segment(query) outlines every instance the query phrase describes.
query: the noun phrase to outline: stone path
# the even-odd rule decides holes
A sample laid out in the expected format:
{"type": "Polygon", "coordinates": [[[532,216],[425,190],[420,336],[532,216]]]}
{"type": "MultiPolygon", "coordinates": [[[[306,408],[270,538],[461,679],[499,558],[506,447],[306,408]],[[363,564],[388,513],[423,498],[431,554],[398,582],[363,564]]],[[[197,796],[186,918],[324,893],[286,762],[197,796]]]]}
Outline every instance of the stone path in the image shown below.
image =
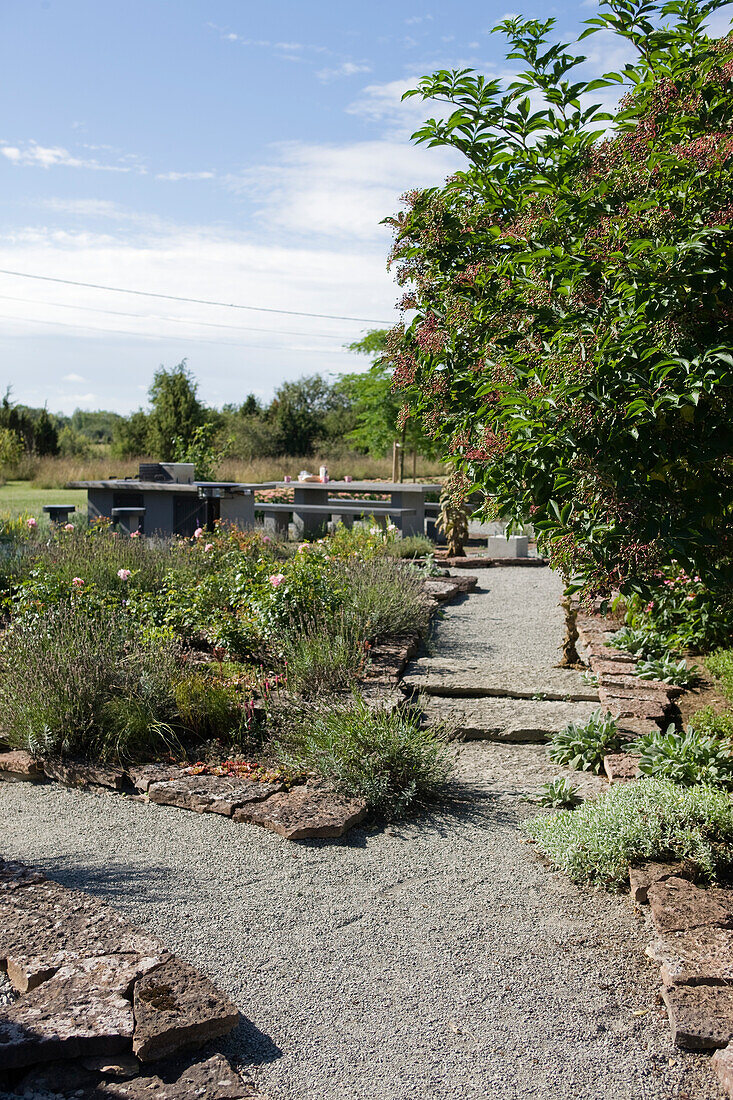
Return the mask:
{"type": "MultiPolygon", "coordinates": [[[[519,1099],[716,1100],[722,1096],[710,1072],[708,1055],[682,1054],[672,1045],[665,1008],[657,1000],[658,968],[644,954],[650,931],[627,900],[577,888],[542,865],[520,836],[519,823],[538,809],[520,798],[556,775],[570,774],[587,794],[599,789],[603,781],[549,765],[541,746],[476,741],[461,747],[451,803],[414,821],[384,830],[359,826],[338,841],[312,841],[296,846],[251,825],[233,829],[225,819],[132,802],[112,792],[0,783],[0,816],[5,854],[40,866],[61,881],[101,896],[210,977],[232,998],[247,1019],[225,1050],[244,1061],[261,1090],[274,1100],[511,1100],[519,1099]]],[[[480,579],[481,594],[449,609],[433,640],[434,658],[484,657],[492,669],[552,668],[561,636],[557,581],[548,570],[488,569],[480,579]]]]}
{"type": "Polygon", "coordinates": [[[461,605],[450,608],[434,636],[431,655],[413,662],[402,681],[403,691],[422,695],[422,708],[428,722],[442,722],[466,739],[485,738],[515,742],[541,742],[571,720],[582,721],[599,705],[598,692],[575,670],[557,668],[564,627],[563,613],[558,604],[563,589],[558,577],[546,568],[506,568],[481,572],[478,589],[461,605]]]}

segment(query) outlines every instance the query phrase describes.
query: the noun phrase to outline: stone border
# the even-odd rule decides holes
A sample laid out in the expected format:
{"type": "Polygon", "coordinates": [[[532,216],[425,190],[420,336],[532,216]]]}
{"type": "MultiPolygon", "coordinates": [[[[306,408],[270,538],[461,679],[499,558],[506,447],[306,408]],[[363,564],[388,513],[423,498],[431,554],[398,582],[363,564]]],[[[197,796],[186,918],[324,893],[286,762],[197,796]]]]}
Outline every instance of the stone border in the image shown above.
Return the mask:
{"type": "MultiPolygon", "coordinates": [[[[675,699],[685,690],[659,681],[643,680],[635,675],[637,659],[627,651],[607,646],[607,642],[618,629],[607,625],[607,620],[600,614],[579,614],[576,620],[579,642],[588,664],[598,679],[598,693],[601,704],[617,721],[622,738],[629,741],[643,734],[663,727],[670,721],[675,699]]],[[[604,767],[610,782],[627,781],[638,777],[635,754],[623,753],[609,754],[604,760],[604,767]]]]}
{"type": "MultiPolygon", "coordinates": [[[[234,821],[263,827],[289,840],[338,838],[367,816],[367,803],[361,799],[343,797],[322,781],[308,781],[286,789],[285,784],[232,775],[193,774],[187,769],[173,764],[151,764],[121,768],[87,764],[79,761],[40,759],[21,749],[0,754],[0,780],[39,782],[50,780],[72,787],[85,788],[100,787],[158,804],[203,813],[217,813],[234,821]]],[[[393,709],[404,704],[404,696],[395,690],[409,660],[418,653],[420,636],[411,634],[386,639],[372,649],[369,669],[360,686],[369,706],[393,709]]],[[[477,585],[477,577],[464,576],[459,578],[428,578],[422,582],[426,598],[433,612],[442,604],[472,591],[477,585]]]]}
{"type": "Polygon", "coordinates": [[[647,949],[647,955],[659,964],[662,983],[661,996],[667,1008],[673,1041],[679,1048],[697,1051],[713,1051],[712,1066],[729,1097],[733,1098],[733,890],[712,887],[703,890],[689,880],[689,873],[684,864],[650,862],[630,869],[629,875],[632,899],[639,905],[649,905],[657,938],[647,949]]]}
{"type": "Polygon", "coordinates": [[[506,567],[547,567],[548,563],[545,559],[536,557],[519,558],[478,556],[454,557],[440,557],[436,555],[436,563],[458,569],[506,567]]]}
{"type": "Polygon", "coordinates": [[[182,1052],[202,1046],[231,1032],[241,1020],[239,1010],[206,976],[170,952],[160,941],[128,923],[118,912],[94,896],[65,887],[26,866],[0,859],[0,965],[18,998],[0,1009],[0,1088],[9,1097],[43,1089],[77,1097],[145,1097],[153,1090],[157,1097],[205,1096],[214,1100],[230,1100],[258,1096],[251,1081],[243,1079],[219,1053],[203,1062],[181,1057],[182,1052]]]}

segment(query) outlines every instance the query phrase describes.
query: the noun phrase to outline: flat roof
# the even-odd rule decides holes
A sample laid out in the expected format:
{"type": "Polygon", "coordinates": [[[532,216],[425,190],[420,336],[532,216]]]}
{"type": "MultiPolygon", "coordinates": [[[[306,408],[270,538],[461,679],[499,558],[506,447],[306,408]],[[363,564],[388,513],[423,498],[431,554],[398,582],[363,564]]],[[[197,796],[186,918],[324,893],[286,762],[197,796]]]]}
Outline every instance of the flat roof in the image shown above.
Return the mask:
{"type": "Polygon", "coordinates": [[[197,482],[191,483],[178,483],[170,481],[143,481],[136,479],[108,479],[106,480],[74,481],[67,483],[66,488],[73,489],[100,489],[120,491],[127,490],[141,492],[172,492],[188,494],[198,493],[199,488],[221,488],[233,491],[239,490],[243,491],[275,487],[276,483],[197,482]]]}

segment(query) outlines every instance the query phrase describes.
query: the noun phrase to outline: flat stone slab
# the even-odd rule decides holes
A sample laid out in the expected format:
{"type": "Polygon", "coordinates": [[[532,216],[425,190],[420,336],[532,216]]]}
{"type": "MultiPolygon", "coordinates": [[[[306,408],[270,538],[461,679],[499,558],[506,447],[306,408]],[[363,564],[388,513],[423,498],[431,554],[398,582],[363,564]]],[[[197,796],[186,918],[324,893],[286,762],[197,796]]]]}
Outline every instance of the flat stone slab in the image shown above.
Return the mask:
{"type": "Polygon", "coordinates": [[[676,1045],[688,1049],[701,1050],[725,1047],[733,1038],[733,987],[722,985],[702,985],[663,986],[662,995],[668,1011],[673,1041],[676,1045]]]}
{"type": "Polygon", "coordinates": [[[143,793],[147,792],[151,784],[155,782],[161,782],[181,777],[182,771],[180,766],[161,763],[151,763],[142,765],[130,766],[127,771],[135,789],[143,793]]]}
{"type": "Polygon", "coordinates": [[[450,658],[429,657],[422,658],[408,669],[401,682],[402,689],[408,692],[423,692],[430,695],[453,697],[503,697],[519,699],[533,699],[540,695],[549,700],[598,702],[599,696],[596,688],[583,682],[581,675],[577,670],[556,668],[548,669],[523,668],[495,669],[485,663],[468,664],[464,661],[450,658]]]}
{"type": "Polygon", "coordinates": [[[161,948],[159,941],[132,927],[119,913],[90,895],[67,889],[52,880],[29,884],[12,892],[0,892],[0,957],[21,988],[24,980],[30,983],[26,988],[38,984],[61,967],[80,958],[116,954],[155,956],[160,954],[161,948]]]}
{"type": "Polygon", "coordinates": [[[729,1097],[733,1098],[733,1045],[729,1044],[726,1048],[716,1050],[711,1059],[711,1063],[717,1077],[721,1085],[726,1091],[729,1097]]]}
{"type": "Polygon", "coordinates": [[[444,725],[450,734],[468,739],[482,739],[526,743],[543,743],[570,721],[585,722],[597,706],[590,702],[535,701],[524,699],[486,697],[477,699],[424,696],[421,701],[421,708],[427,723],[431,725],[444,725]]]}
{"type": "Polygon", "coordinates": [[[733,922],[733,892],[716,889],[703,890],[681,877],[673,876],[650,884],[648,891],[648,899],[655,928],[660,933],[685,931],[707,925],[730,926],[733,922]]]}
{"type": "Polygon", "coordinates": [[[8,752],[0,753],[0,779],[14,781],[37,781],[43,777],[44,773],[38,761],[26,751],[20,750],[15,750],[8,752]]]}
{"type": "Polygon", "coordinates": [[[602,658],[591,654],[589,661],[590,666],[593,672],[600,676],[632,674],[636,666],[636,659],[626,655],[616,650],[609,649],[602,658]]]}
{"type": "Polygon", "coordinates": [[[435,600],[439,603],[447,602],[453,599],[462,593],[459,585],[450,579],[446,578],[428,578],[422,582],[423,591],[425,595],[435,600]]]}
{"type": "Polygon", "coordinates": [[[679,862],[668,862],[649,861],[630,867],[629,872],[631,895],[634,901],[639,904],[648,904],[648,888],[654,883],[660,882],[672,877],[685,877],[682,873],[683,865],[679,862]]]}
{"type": "Polygon", "coordinates": [[[698,984],[719,984],[733,982],[733,930],[716,926],[704,926],[688,931],[667,933],[652,943],[645,953],[660,965],[662,981],[665,985],[698,984]]]}
{"type": "Polygon", "coordinates": [[[179,775],[176,779],[150,783],[148,794],[150,801],[162,805],[169,805],[202,813],[209,811],[231,817],[234,811],[252,802],[259,802],[284,789],[283,784],[260,782],[245,778],[204,774],[194,775],[179,775]]]}
{"type": "Polygon", "coordinates": [[[633,692],[614,690],[605,687],[602,683],[599,688],[599,696],[602,707],[611,713],[617,719],[639,718],[654,721],[662,721],[666,710],[669,705],[669,696],[665,693],[633,692]]]}
{"type": "Polygon", "coordinates": [[[32,870],[22,863],[0,859],[0,893],[12,891],[29,885],[45,882],[45,876],[41,872],[32,870]]]}
{"type": "Polygon", "coordinates": [[[289,840],[299,840],[311,838],[334,838],[342,836],[347,830],[363,820],[367,813],[367,805],[363,800],[349,799],[324,789],[301,786],[284,793],[276,794],[264,802],[238,809],[233,815],[235,821],[258,825],[275,832],[289,840]]]}
{"type": "Polygon", "coordinates": [[[240,1013],[236,1006],[207,978],[193,967],[176,958],[172,958],[137,980],[134,989],[134,1015],[135,1023],[132,1045],[134,1054],[144,1063],[168,1057],[183,1048],[199,1045],[229,1032],[239,1023],[240,1013]]]}
{"type": "Polygon", "coordinates": [[[52,977],[4,1010],[0,1020],[0,1065],[10,1070],[43,1061],[122,1052],[128,1047],[133,1036],[133,1006],[124,994],[145,965],[137,956],[109,955],[102,958],[88,958],[81,963],[63,967],[52,977]]]}
{"type": "Polygon", "coordinates": [[[603,760],[604,770],[610,783],[619,782],[626,782],[637,778],[639,774],[638,769],[639,756],[628,753],[615,753],[606,755],[603,760]]]}
{"type": "Polygon", "coordinates": [[[389,687],[394,687],[409,660],[417,654],[420,641],[419,634],[403,634],[378,642],[370,651],[368,663],[363,675],[363,682],[369,685],[385,685],[389,687]]]}
{"type": "Polygon", "coordinates": [[[126,1081],[105,1082],[97,1086],[97,1095],[115,1100],[148,1100],[151,1096],[158,1100],[184,1100],[189,1097],[204,1100],[265,1100],[252,1083],[233,1069],[222,1055],[217,1054],[205,1061],[191,1066],[182,1071],[172,1072],[158,1071],[163,1075],[143,1076],[126,1081]]]}
{"type": "Polygon", "coordinates": [[[122,790],[127,784],[127,774],[121,768],[106,767],[82,763],[57,760],[43,759],[43,769],[47,777],[70,787],[79,787],[100,786],[115,790],[122,790]]]}

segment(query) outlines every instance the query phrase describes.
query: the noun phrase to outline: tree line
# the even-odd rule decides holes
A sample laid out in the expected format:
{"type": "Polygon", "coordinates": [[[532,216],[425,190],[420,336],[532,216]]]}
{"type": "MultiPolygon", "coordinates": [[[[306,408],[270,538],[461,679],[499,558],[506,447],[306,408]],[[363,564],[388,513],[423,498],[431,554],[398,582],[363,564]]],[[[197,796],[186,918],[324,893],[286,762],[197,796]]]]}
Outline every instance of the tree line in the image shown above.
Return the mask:
{"type": "Polygon", "coordinates": [[[245,460],[256,457],[303,456],[343,447],[375,455],[387,454],[396,439],[408,450],[427,456],[435,454],[435,445],[420,427],[398,425],[401,401],[392,393],[392,368],[383,359],[387,332],[375,329],[348,349],[371,358],[371,364],[365,372],[342,374],[333,381],[318,373],[282,383],[267,403],[250,393],[241,400],[214,409],[200,399],[198,383],[185,360],[170,369],[161,366],[155,373],[148,393],[148,406],[125,416],[109,411],[76,411],[69,417],[11,402],[9,389],[0,408],[0,449],[40,456],[59,455],[82,458],[90,456],[96,444],[108,444],[115,457],[151,456],[163,461],[180,460],[199,449],[245,460]]]}

